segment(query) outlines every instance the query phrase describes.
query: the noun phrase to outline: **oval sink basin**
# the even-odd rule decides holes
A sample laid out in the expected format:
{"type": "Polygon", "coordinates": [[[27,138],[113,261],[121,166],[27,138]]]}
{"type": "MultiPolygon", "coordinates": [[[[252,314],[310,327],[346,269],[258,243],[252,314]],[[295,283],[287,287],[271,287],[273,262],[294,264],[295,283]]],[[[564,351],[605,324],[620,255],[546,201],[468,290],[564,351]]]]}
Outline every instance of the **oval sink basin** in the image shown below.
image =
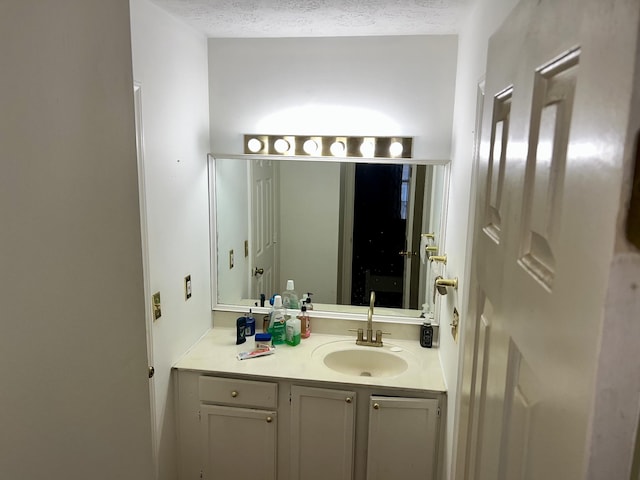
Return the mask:
{"type": "Polygon", "coordinates": [[[348,375],[372,377],[385,377],[397,375],[405,371],[408,366],[407,362],[402,358],[393,354],[378,350],[368,347],[363,348],[338,350],[326,354],[323,359],[324,364],[329,368],[339,373],[348,375]]]}

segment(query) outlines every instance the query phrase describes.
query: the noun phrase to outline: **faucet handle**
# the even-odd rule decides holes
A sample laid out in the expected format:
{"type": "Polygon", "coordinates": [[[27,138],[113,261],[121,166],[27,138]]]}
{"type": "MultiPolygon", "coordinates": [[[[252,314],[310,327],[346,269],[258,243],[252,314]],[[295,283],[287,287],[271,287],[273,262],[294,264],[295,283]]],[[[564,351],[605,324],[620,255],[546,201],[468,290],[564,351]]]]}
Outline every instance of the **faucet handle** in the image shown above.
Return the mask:
{"type": "Polygon", "coordinates": [[[364,332],[362,328],[358,328],[360,329],[348,329],[348,331],[355,332],[357,333],[357,341],[362,341],[364,332]]]}

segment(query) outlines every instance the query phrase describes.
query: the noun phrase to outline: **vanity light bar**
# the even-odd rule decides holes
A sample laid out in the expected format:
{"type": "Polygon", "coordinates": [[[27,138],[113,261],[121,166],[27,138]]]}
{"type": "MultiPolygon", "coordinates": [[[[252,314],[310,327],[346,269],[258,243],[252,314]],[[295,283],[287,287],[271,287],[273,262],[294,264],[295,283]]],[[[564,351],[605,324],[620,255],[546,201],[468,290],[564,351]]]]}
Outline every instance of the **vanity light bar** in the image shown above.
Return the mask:
{"type": "Polygon", "coordinates": [[[244,134],[244,154],[252,154],[282,156],[297,156],[347,158],[412,158],[412,137],[387,137],[319,136],[281,135],[260,135],[256,134],[250,135],[244,134]]]}

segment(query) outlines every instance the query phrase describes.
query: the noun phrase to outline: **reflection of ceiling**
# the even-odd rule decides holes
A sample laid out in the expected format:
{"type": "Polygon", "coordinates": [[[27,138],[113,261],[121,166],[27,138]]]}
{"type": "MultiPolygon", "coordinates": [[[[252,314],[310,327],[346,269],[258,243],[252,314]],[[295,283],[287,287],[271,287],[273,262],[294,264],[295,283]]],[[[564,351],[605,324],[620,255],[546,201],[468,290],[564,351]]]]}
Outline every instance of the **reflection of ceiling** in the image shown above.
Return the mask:
{"type": "Polygon", "coordinates": [[[311,37],[389,35],[451,34],[458,32],[458,25],[463,9],[472,0],[153,0],[157,5],[185,21],[209,37],[311,37]]]}

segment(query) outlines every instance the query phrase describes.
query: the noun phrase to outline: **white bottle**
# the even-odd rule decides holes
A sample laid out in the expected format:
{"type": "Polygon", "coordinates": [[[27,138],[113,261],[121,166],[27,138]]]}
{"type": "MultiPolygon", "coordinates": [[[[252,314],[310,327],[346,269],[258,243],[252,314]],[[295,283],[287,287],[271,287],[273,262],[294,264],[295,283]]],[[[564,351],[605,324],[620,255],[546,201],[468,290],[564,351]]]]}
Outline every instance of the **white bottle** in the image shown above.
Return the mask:
{"type": "Polygon", "coordinates": [[[297,311],[300,307],[298,297],[294,289],[294,280],[287,280],[286,288],[282,295],[283,307],[288,310],[292,310],[297,311]]]}
{"type": "Polygon", "coordinates": [[[291,346],[295,346],[300,343],[301,335],[301,320],[295,317],[290,317],[286,322],[286,327],[285,340],[287,344],[291,346]]]}
{"type": "Polygon", "coordinates": [[[269,329],[269,332],[272,336],[272,341],[274,345],[285,343],[286,328],[285,321],[285,311],[282,305],[282,300],[280,295],[276,295],[274,299],[274,309],[269,329]]]}

